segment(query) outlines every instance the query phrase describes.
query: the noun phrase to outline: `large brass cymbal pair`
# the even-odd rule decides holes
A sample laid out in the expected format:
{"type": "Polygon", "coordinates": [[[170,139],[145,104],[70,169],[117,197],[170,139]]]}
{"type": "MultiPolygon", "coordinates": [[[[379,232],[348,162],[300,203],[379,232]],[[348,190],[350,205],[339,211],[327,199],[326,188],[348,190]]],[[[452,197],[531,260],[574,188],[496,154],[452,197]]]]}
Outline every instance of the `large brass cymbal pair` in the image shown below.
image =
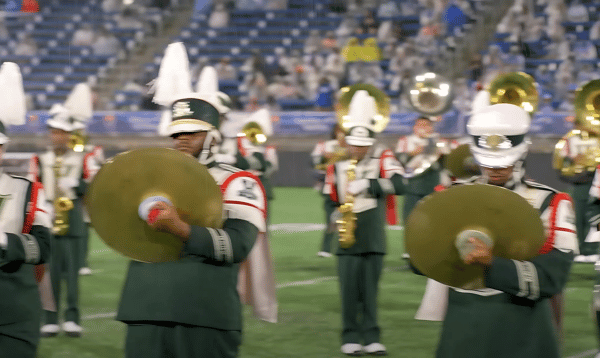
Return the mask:
{"type": "Polygon", "coordinates": [[[425,275],[435,280],[450,286],[467,289],[475,289],[484,288],[484,269],[482,265],[476,264],[467,265],[462,261],[456,242],[460,234],[470,230],[479,232],[472,235],[488,236],[493,241],[493,256],[519,260],[527,260],[536,256],[545,241],[544,229],[538,211],[519,195],[505,188],[484,184],[472,184],[452,187],[443,191],[434,193],[421,200],[408,217],[405,230],[406,249],[414,266],[425,275]]]}
{"type": "Polygon", "coordinates": [[[144,199],[153,196],[163,196],[172,202],[181,218],[189,224],[217,228],[222,227],[222,200],[219,188],[205,166],[201,165],[195,158],[173,149],[159,148],[148,148],[122,153],[107,161],[96,175],[86,195],[86,203],[93,226],[100,237],[109,247],[126,256],[135,260],[145,262],[161,262],[178,260],[183,243],[172,234],[155,231],[143,220],[139,217],[138,208],[144,199]]]}

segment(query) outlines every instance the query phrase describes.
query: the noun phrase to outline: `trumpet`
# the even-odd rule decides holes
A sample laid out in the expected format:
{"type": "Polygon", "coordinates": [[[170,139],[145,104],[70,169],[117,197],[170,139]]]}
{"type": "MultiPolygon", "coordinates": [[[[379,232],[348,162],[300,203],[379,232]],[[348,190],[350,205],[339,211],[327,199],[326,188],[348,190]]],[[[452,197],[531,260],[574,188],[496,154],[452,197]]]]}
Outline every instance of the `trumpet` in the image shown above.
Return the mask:
{"type": "Polygon", "coordinates": [[[88,142],[88,136],[82,131],[73,131],[69,137],[69,142],[68,140],[67,146],[72,150],[76,152],[83,152],[85,148],[85,146],[88,142]]]}

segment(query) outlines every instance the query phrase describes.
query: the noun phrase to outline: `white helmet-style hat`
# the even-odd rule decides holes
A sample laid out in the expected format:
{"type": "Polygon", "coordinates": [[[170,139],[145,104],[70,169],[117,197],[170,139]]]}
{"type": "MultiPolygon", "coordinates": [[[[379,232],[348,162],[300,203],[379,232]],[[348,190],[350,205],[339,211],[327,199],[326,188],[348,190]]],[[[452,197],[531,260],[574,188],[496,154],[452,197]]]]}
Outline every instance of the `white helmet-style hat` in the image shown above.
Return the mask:
{"type": "Polygon", "coordinates": [[[376,122],[374,118],[377,114],[377,107],[375,98],[369,95],[368,91],[360,90],[355,92],[349,104],[348,123],[347,127],[348,131],[345,140],[349,145],[358,146],[370,146],[374,144],[375,140],[375,133],[374,126],[376,122]]]}
{"type": "Polygon", "coordinates": [[[9,62],[4,62],[0,68],[0,146],[10,141],[6,135],[6,128],[11,125],[23,125],[26,121],[26,110],[25,95],[22,81],[22,77],[19,66],[15,63],[9,62]]]}
{"type": "Polygon", "coordinates": [[[480,110],[472,115],[467,125],[467,131],[471,135],[473,140],[470,144],[470,148],[477,163],[483,167],[496,168],[503,168],[511,166],[524,158],[528,150],[528,139],[526,136],[530,127],[530,117],[528,113],[520,107],[515,105],[503,103],[489,106],[480,110]]]}

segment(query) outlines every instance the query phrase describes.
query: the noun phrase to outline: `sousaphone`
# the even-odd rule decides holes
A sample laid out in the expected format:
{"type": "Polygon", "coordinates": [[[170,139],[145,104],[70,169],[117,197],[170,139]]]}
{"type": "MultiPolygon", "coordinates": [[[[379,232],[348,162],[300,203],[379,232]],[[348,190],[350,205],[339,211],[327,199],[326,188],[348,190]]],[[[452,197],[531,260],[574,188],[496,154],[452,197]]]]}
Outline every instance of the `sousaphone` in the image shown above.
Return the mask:
{"type": "Polygon", "coordinates": [[[484,269],[482,265],[475,264],[467,265],[462,262],[460,250],[465,256],[469,251],[469,244],[465,242],[471,237],[476,237],[493,246],[493,256],[517,260],[528,260],[536,256],[545,241],[545,233],[538,211],[519,195],[505,188],[484,184],[455,186],[429,195],[419,202],[407,219],[405,241],[412,264],[425,275],[437,281],[450,286],[467,289],[484,288],[484,269]]]}
{"type": "MultiPolygon", "coordinates": [[[[428,72],[415,76],[411,89],[408,92],[408,99],[413,109],[422,115],[429,118],[433,122],[439,121],[442,114],[446,112],[451,107],[453,98],[452,88],[448,80],[444,77],[436,73],[428,72]]],[[[432,137],[428,139],[429,143],[423,152],[413,157],[405,166],[405,173],[402,175],[406,178],[413,178],[419,176],[424,173],[433,165],[438,161],[443,154],[449,152],[449,144],[445,141],[441,141],[436,137],[432,137]]]]}
{"type": "Polygon", "coordinates": [[[86,203],[93,226],[102,240],[114,250],[134,260],[145,262],[164,262],[178,260],[183,243],[172,234],[155,231],[138,215],[138,207],[148,197],[159,196],[166,198],[177,208],[177,212],[184,221],[192,225],[218,228],[222,227],[222,200],[219,188],[205,166],[201,165],[195,158],[173,149],[159,148],[145,148],[122,153],[108,160],[97,173],[86,195],[86,203]]]}
{"type": "Polygon", "coordinates": [[[497,75],[488,86],[488,91],[490,94],[490,104],[507,103],[519,106],[532,115],[536,110],[539,102],[539,94],[536,83],[533,77],[523,72],[511,72],[497,75]]]}
{"type": "Polygon", "coordinates": [[[374,131],[378,133],[382,132],[388,125],[390,118],[390,101],[388,96],[382,91],[373,85],[367,84],[355,84],[355,85],[344,87],[340,90],[340,95],[337,103],[336,104],[336,114],[340,127],[347,133],[349,120],[348,116],[350,103],[355,93],[360,90],[364,90],[368,92],[369,96],[374,97],[376,102],[377,113],[373,119],[374,121],[374,131]]]}
{"type": "Polygon", "coordinates": [[[600,162],[600,80],[592,80],[577,89],[574,103],[575,111],[575,122],[576,128],[573,129],[556,143],[553,158],[553,168],[558,171],[561,178],[567,182],[576,183],[582,183],[589,182],[600,162]],[[569,150],[564,150],[571,137],[577,137],[579,141],[580,152],[582,147],[587,148],[573,160],[563,154],[569,150]]]}

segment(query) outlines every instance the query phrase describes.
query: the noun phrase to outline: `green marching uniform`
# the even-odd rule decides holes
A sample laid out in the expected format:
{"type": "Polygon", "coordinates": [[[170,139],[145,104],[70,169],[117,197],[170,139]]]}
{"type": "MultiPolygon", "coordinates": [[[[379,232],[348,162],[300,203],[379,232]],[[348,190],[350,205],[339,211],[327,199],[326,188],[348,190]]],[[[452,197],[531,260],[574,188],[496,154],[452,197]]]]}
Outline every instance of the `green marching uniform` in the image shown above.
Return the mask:
{"type": "MultiPolygon", "coordinates": [[[[537,183],[526,180],[515,181],[511,180],[504,186],[525,198],[533,206],[538,209],[547,234],[547,239],[538,256],[528,261],[519,261],[495,257],[491,265],[485,272],[485,289],[469,290],[449,288],[448,307],[436,356],[437,358],[464,357],[476,358],[493,357],[528,358],[536,357],[543,358],[560,357],[555,327],[553,323],[549,299],[562,291],[567,282],[574,254],[577,249],[573,207],[569,196],[537,183]]],[[[463,184],[488,182],[483,178],[476,177],[463,184]]]]}
{"type": "Polygon", "coordinates": [[[51,222],[44,192],[40,183],[32,183],[26,179],[2,173],[0,177],[0,238],[0,307],[0,356],[7,358],[35,358],[40,335],[39,329],[42,310],[38,288],[34,276],[34,265],[50,261],[51,222]]]}
{"type": "MultiPolygon", "coordinates": [[[[331,253],[332,249],[332,241],[336,234],[335,226],[331,222],[331,216],[336,209],[335,205],[333,205],[331,200],[327,200],[329,195],[323,193],[324,185],[325,170],[317,170],[318,175],[324,179],[319,180],[316,187],[323,196],[324,201],[325,223],[325,230],[324,230],[322,242],[319,254],[327,253],[331,253]]],[[[330,153],[332,154],[339,150],[339,142],[335,139],[330,140],[318,143],[311,154],[312,162],[314,167],[325,165],[327,161],[325,154],[330,153]]]]}
{"type": "MultiPolygon", "coordinates": [[[[349,248],[338,248],[336,254],[338,258],[338,268],[342,305],[342,344],[354,343],[367,345],[380,342],[380,328],[377,322],[377,292],[383,266],[383,257],[386,253],[386,237],[385,224],[388,195],[397,195],[404,192],[401,175],[402,169],[391,151],[376,143],[369,150],[364,159],[356,164],[356,179],[369,179],[369,186],[366,192],[356,196],[354,206],[357,220],[355,233],[356,243],[349,248]]],[[[346,170],[350,161],[344,160],[329,166],[325,181],[324,193],[328,195],[329,205],[336,207],[344,203],[346,184],[347,186],[346,170]]]]}
{"type": "MultiPolygon", "coordinates": [[[[89,274],[89,272],[82,271],[82,269],[89,268],[88,256],[89,252],[89,234],[91,223],[88,213],[84,206],[83,211],[83,219],[86,227],[83,233],[80,255],[81,268],[79,272],[81,274],[89,274]]],[[[102,147],[98,146],[93,146],[89,145],[85,147],[85,151],[86,155],[84,160],[87,162],[95,161],[93,168],[95,170],[99,169],[101,165],[104,161],[104,155],[102,147]]],[[[92,178],[96,173],[89,173],[92,178]]]]}
{"type": "Polygon", "coordinates": [[[52,241],[52,256],[50,262],[50,271],[53,295],[57,306],[57,312],[46,311],[46,324],[58,324],[58,315],[60,311],[60,299],[62,278],[66,278],[67,292],[67,308],[64,315],[65,322],[73,322],[78,325],[80,321],[79,302],[79,292],[78,273],[81,266],[81,244],[87,228],[83,218],[83,203],[82,198],[85,193],[87,185],[92,178],[92,173],[96,173],[95,162],[89,158],[85,158],[85,154],[69,150],[63,155],[57,156],[54,151],[50,150],[43,154],[33,157],[30,175],[43,184],[47,194],[46,198],[50,205],[58,196],[65,196],[72,200],[73,208],[68,211],[69,229],[64,235],[54,235],[52,241]],[[59,177],[55,177],[55,166],[58,166],[59,177]]]}
{"type": "MultiPolygon", "coordinates": [[[[405,179],[406,191],[403,201],[403,210],[402,215],[403,223],[405,223],[410,213],[417,203],[419,201],[426,196],[434,192],[435,187],[440,183],[440,174],[442,169],[438,161],[432,163],[431,167],[416,177],[405,179]]],[[[415,134],[413,134],[400,138],[396,147],[396,156],[405,168],[416,157],[424,156],[421,153],[413,157],[409,153],[420,147],[427,147],[435,146],[437,142],[437,138],[422,138],[415,134]]]]}
{"type": "Polygon", "coordinates": [[[193,357],[214,358],[236,357],[241,343],[242,320],[240,300],[236,289],[239,265],[249,255],[258,234],[266,230],[266,195],[257,177],[248,172],[238,170],[229,165],[215,164],[211,143],[218,138],[218,111],[207,102],[195,97],[178,99],[173,105],[173,120],[169,126],[169,135],[173,136],[187,133],[208,132],[198,161],[207,166],[210,173],[221,188],[225,221],[222,229],[192,226],[188,241],[184,244],[179,261],[164,263],[154,263],[130,262],[116,319],[127,324],[127,334],[125,346],[125,357],[130,358],[193,357]]]}

